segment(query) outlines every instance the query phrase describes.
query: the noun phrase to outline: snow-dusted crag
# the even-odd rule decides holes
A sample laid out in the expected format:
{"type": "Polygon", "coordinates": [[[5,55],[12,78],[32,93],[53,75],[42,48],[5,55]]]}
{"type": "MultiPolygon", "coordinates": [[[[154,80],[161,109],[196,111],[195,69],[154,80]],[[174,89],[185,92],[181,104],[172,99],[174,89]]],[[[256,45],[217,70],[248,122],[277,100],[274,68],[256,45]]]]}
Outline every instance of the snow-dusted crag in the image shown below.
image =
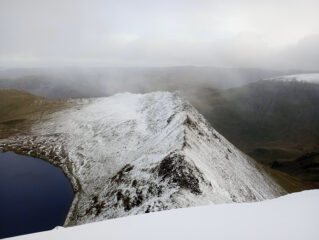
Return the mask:
{"type": "Polygon", "coordinates": [[[306,82],[311,83],[319,83],[319,73],[310,73],[306,74],[303,74],[289,75],[274,77],[273,78],[265,79],[266,80],[283,81],[291,82],[292,81],[306,82]]]}
{"type": "Polygon", "coordinates": [[[191,105],[174,94],[166,92],[158,92],[147,94],[135,94],[125,93],[106,98],[76,100],[72,107],[47,115],[40,121],[33,125],[30,135],[21,135],[0,141],[0,149],[11,150],[45,159],[62,168],[70,180],[76,193],[72,206],[66,220],[65,225],[75,225],[110,218],[169,209],[215,203],[257,201],[272,198],[280,195],[285,192],[253,161],[237,149],[216,131],[209,124],[191,105]]]}

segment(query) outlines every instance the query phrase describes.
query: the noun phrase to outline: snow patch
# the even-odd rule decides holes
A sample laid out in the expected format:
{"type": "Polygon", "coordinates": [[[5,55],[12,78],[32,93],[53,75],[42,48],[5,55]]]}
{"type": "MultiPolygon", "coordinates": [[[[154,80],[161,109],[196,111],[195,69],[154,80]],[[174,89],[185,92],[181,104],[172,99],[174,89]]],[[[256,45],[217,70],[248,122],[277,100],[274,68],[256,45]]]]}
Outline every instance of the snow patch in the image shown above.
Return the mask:
{"type": "Polygon", "coordinates": [[[272,78],[266,79],[264,80],[269,80],[286,81],[297,81],[304,82],[315,83],[319,83],[319,73],[312,73],[308,74],[300,74],[292,75],[280,76],[272,78]]]}
{"type": "Polygon", "coordinates": [[[220,239],[229,240],[240,239],[253,240],[257,239],[262,240],[282,240],[284,239],[295,240],[305,239],[310,240],[315,240],[319,239],[318,217],[319,213],[319,190],[311,190],[287,195],[276,199],[253,203],[229,204],[212,205],[206,206],[183,209],[179,209],[109,220],[75,227],[55,229],[51,231],[44,232],[13,238],[14,239],[35,240],[72,239],[83,240],[90,239],[94,240],[103,239],[128,239],[135,240],[151,239],[155,240],[170,239],[220,239]]]}

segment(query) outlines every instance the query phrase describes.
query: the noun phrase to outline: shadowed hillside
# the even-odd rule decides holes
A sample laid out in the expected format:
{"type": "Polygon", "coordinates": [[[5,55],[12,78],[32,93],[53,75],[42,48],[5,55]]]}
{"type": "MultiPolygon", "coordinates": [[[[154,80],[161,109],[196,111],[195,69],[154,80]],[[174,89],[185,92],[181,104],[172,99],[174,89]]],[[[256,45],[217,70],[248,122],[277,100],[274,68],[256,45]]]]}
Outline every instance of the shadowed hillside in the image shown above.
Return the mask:
{"type": "Polygon", "coordinates": [[[281,164],[288,161],[294,161],[303,155],[312,152],[318,152],[319,148],[319,84],[291,81],[293,82],[273,81],[260,81],[241,87],[222,91],[212,90],[210,95],[206,92],[203,99],[195,103],[196,107],[206,116],[215,128],[234,144],[259,162],[276,168],[307,180],[318,181],[318,172],[310,168],[317,168],[317,165],[305,164],[302,175],[299,171],[291,170],[297,168],[298,164],[288,167],[282,167],[281,164]],[[280,165],[273,165],[275,161],[280,165]]]}

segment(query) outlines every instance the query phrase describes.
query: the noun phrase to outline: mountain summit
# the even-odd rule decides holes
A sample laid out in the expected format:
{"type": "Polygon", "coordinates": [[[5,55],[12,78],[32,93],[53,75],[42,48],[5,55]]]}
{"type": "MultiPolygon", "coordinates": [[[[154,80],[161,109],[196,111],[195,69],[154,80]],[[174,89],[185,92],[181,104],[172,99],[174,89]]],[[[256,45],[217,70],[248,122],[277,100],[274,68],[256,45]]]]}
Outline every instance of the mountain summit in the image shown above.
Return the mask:
{"type": "Polygon", "coordinates": [[[276,197],[286,193],[262,169],[258,164],[237,149],[215,130],[193,106],[173,93],[165,92],[156,92],[147,94],[136,94],[124,93],[105,98],[70,100],[67,106],[56,111],[42,114],[41,120],[33,122],[28,133],[13,136],[0,140],[0,150],[13,151],[41,158],[61,167],[70,180],[76,193],[73,203],[64,225],[75,225],[104,219],[176,208],[216,203],[257,201],[276,197]]]}

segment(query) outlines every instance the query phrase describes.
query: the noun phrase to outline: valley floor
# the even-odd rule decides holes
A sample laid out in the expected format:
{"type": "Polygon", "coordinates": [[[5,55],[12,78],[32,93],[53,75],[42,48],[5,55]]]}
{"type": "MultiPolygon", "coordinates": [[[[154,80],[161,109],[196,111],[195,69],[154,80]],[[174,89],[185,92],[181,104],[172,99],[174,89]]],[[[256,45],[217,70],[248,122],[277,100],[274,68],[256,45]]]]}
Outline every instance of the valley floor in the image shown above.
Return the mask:
{"type": "Polygon", "coordinates": [[[241,203],[213,205],[165,211],[126,217],[73,227],[65,228],[57,228],[50,231],[17,237],[16,239],[34,240],[41,239],[74,239],[78,240],[85,239],[136,239],[140,240],[145,239],[215,239],[263,239],[271,240],[278,239],[282,240],[287,239],[292,240],[296,239],[315,240],[319,239],[319,225],[318,221],[319,211],[319,190],[311,190],[290,194],[275,199],[252,203],[241,203]]]}

